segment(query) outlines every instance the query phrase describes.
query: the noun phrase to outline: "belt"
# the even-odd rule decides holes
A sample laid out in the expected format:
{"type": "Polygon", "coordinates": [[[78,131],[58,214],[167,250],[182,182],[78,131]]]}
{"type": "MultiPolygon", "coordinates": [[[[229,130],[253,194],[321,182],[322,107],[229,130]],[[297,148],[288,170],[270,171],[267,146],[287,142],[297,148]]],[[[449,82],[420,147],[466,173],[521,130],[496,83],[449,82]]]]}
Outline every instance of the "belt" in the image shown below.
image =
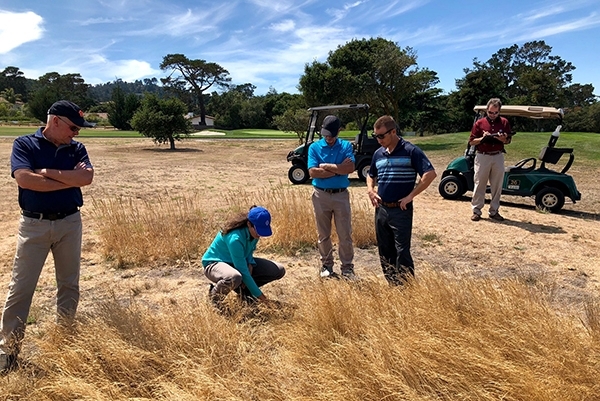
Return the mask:
{"type": "Polygon", "coordinates": [[[483,154],[486,155],[496,155],[502,153],[502,151],[488,152],[482,152],[478,151],[477,153],[483,154]]]}
{"type": "Polygon", "coordinates": [[[381,205],[392,208],[396,208],[400,207],[400,202],[382,202],[384,201],[380,202],[381,205]]]}
{"type": "Polygon", "coordinates": [[[317,189],[323,191],[327,193],[331,193],[331,194],[343,192],[347,190],[347,188],[337,188],[333,189],[316,187],[315,185],[316,190],[317,189]]]}
{"type": "Polygon", "coordinates": [[[77,208],[66,212],[50,213],[41,213],[33,212],[25,210],[22,210],[22,215],[26,217],[40,220],[44,219],[45,220],[49,220],[53,221],[62,219],[75,213],[79,211],[77,208]]]}

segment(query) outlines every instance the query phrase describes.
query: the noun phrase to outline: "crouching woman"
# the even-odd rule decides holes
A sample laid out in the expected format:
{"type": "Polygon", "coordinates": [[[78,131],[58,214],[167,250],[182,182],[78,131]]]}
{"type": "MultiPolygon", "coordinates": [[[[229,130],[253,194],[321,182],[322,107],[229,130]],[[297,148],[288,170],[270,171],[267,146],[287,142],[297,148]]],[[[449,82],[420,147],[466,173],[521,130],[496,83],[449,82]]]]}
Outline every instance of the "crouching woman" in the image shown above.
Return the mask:
{"type": "Polygon", "coordinates": [[[272,235],[271,222],[271,216],[267,209],[259,206],[252,206],[247,214],[243,213],[232,218],[217,235],[203,256],[202,261],[205,276],[214,283],[210,285],[209,295],[212,302],[217,305],[222,301],[231,290],[235,290],[245,302],[253,302],[257,300],[261,302],[267,301],[267,297],[262,293],[260,287],[270,282],[281,279],[285,274],[285,269],[282,265],[266,259],[254,258],[253,255],[260,237],[267,237],[272,235]]]}

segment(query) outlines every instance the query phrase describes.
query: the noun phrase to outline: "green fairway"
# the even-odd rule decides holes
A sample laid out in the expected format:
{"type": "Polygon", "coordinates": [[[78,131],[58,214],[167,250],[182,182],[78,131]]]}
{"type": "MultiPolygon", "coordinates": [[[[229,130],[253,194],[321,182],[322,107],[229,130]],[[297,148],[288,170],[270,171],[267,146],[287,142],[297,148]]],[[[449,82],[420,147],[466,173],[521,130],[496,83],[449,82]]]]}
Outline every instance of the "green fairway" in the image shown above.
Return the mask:
{"type": "MultiPolygon", "coordinates": [[[[562,132],[555,147],[564,148],[573,148],[577,164],[597,165],[600,160],[600,135],[594,133],[562,132]]],[[[466,149],[469,136],[468,132],[423,137],[408,137],[407,140],[417,145],[427,153],[433,152],[450,157],[463,155],[466,149]]],[[[551,132],[524,132],[514,136],[511,144],[506,145],[505,161],[508,163],[531,157],[538,157],[542,148],[548,144],[551,132]]]]}

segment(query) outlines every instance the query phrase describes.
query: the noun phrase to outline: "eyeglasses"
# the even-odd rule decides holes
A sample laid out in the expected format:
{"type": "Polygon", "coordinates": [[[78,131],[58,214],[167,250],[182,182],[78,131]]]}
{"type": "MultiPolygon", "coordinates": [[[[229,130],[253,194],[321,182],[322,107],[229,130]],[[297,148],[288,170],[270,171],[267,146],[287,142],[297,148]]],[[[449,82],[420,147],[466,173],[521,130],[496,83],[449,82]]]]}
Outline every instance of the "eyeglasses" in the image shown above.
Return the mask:
{"type": "Polygon", "coordinates": [[[55,116],[57,117],[66,124],[67,124],[72,132],[77,133],[80,131],[81,127],[74,125],[69,124],[69,123],[61,118],[61,116],[55,116]]]}
{"type": "Polygon", "coordinates": [[[490,115],[498,115],[499,113],[499,111],[494,112],[488,111],[487,110],[487,114],[490,115]]]}
{"type": "Polygon", "coordinates": [[[377,134],[374,132],[370,135],[374,138],[379,139],[384,139],[386,135],[395,129],[396,128],[392,128],[388,130],[385,133],[381,134],[377,134]]]}

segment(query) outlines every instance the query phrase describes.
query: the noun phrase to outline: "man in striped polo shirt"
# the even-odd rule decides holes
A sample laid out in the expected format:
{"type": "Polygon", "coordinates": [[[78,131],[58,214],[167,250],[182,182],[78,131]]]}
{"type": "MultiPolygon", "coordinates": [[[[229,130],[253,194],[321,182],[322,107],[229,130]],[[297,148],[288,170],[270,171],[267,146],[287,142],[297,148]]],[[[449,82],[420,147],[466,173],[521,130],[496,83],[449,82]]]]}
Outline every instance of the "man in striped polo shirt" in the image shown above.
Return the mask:
{"type": "Polygon", "coordinates": [[[373,135],[378,141],[381,146],[374,154],[367,179],[368,197],[375,208],[375,228],[381,265],[386,279],[392,285],[403,285],[414,276],[414,263],[410,252],[413,216],[413,199],[430,185],[437,175],[433,166],[422,150],[398,136],[396,123],[391,116],[382,116],[375,122],[373,135]],[[421,178],[416,184],[418,174],[421,178]]]}

